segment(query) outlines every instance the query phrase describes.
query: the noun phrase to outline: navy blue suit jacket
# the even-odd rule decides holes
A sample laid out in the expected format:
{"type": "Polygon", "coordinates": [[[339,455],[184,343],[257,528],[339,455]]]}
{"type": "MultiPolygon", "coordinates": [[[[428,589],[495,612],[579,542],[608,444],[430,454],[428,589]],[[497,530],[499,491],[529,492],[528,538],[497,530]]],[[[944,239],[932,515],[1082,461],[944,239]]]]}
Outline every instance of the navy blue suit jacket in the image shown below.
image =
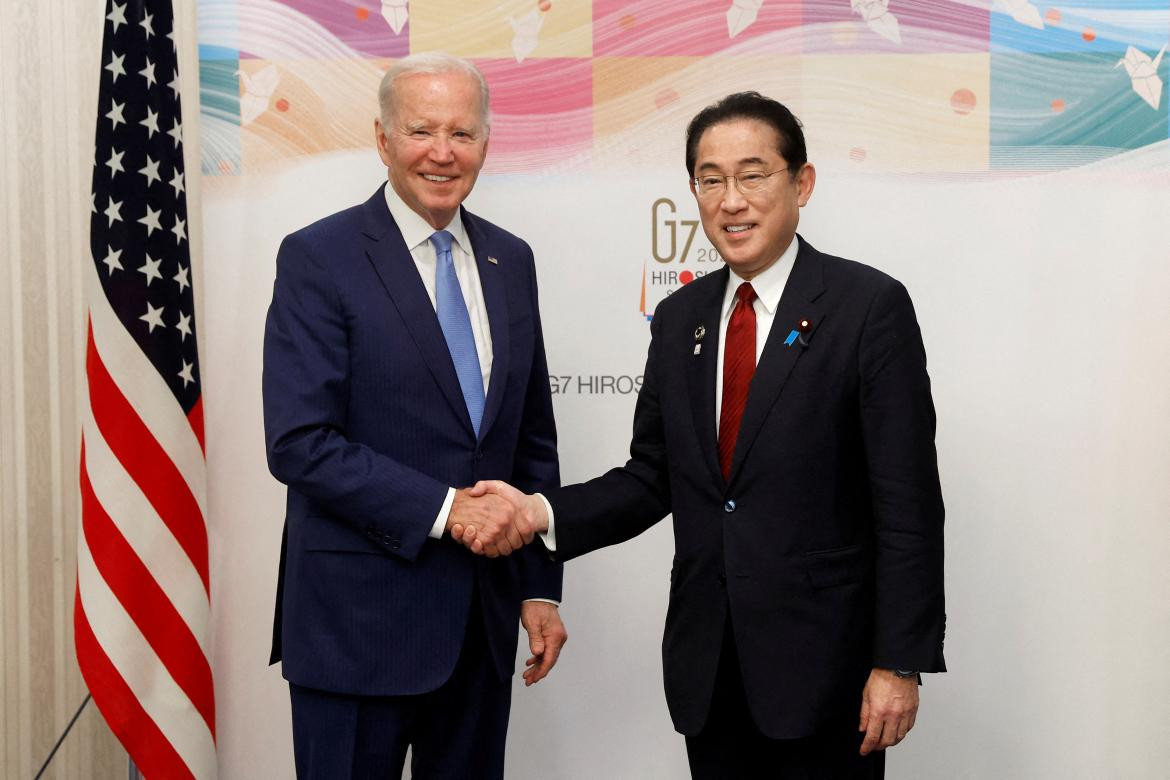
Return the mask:
{"type": "Polygon", "coordinates": [[[723,478],[717,459],[715,397],[720,312],[729,272],[726,268],[693,281],[657,307],[627,465],[586,483],[548,492],[555,516],[558,561],[633,537],[673,511],[675,550],[662,652],[667,700],[677,730],[697,735],[706,722],[727,617],[732,621],[746,695],[755,722],[766,735],[778,739],[808,736],[830,719],[858,716],[862,688],[872,667],[944,671],[943,510],[934,443],[935,418],[919,326],[906,288],[889,276],[861,264],[822,254],[802,241],[751,384],[728,480],[723,478]],[[803,317],[814,325],[804,342],[784,343],[803,317]]]}
{"type": "Polygon", "coordinates": [[[497,560],[477,557],[446,537],[438,541],[428,536],[450,486],[470,486],[480,479],[503,479],[527,491],[553,488],[559,480],[556,438],[539,313],[533,253],[523,240],[463,210],[462,218],[473,247],[489,319],[494,356],[480,437],[475,436],[443,334],[414,262],[379,190],[364,204],[339,212],[292,234],[282,242],[264,340],[263,402],[268,462],[272,474],[288,487],[272,656],[290,682],[320,690],[367,695],[400,695],[433,691],[447,680],[459,655],[473,594],[479,593],[489,645],[498,671],[505,679],[514,669],[520,602],[526,597],[560,598],[561,567],[530,549],[497,560]]]}

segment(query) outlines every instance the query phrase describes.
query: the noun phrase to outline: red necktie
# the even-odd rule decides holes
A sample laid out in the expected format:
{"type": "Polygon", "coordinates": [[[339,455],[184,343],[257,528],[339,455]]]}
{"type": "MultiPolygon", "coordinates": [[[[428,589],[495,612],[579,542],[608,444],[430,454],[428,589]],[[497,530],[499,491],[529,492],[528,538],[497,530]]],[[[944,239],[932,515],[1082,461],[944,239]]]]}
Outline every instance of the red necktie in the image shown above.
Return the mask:
{"type": "Polygon", "coordinates": [[[744,281],[736,291],[737,300],[730,317],[726,332],[723,372],[723,382],[718,441],[719,462],[725,479],[729,478],[733,456],[740,425],[756,363],[756,320],[753,304],[756,294],[750,283],[744,281]]]}

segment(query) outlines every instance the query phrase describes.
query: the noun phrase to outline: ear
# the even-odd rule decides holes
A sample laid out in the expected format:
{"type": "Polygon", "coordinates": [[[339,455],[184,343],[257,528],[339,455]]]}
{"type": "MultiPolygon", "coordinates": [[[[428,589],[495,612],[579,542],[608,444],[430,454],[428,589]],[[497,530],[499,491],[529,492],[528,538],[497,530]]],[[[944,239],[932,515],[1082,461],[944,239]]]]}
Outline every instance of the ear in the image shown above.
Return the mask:
{"type": "Polygon", "coordinates": [[[814,166],[810,163],[805,163],[796,176],[797,194],[797,202],[799,207],[804,207],[811,197],[815,186],[816,174],[814,166]]]}
{"type": "Polygon", "coordinates": [[[379,156],[383,163],[389,168],[391,164],[391,157],[389,147],[389,140],[386,131],[379,118],[375,118],[374,125],[375,137],[375,141],[379,156]]]}
{"type": "Polygon", "coordinates": [[[690,190],[693,196],[698,197],[695,184],[695,178],[691,177],[688,182],[690,190]]]}

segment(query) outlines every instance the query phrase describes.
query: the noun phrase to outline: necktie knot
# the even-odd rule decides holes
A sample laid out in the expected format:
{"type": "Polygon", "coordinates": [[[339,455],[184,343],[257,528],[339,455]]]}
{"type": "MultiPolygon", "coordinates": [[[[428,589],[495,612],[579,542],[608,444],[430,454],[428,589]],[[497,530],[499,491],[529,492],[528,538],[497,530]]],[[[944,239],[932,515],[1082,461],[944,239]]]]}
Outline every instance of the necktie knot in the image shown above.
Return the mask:
{"type": "Polygon", "coordinates": [[[443,230],[434,232],[429,240],[436,249],[437,254],[441,254],[446,252],[450,252],[453,240],[453,235],[448,231],[443,230]]]}
{"type": "Polygon", "coordinates": [[[751,306],[757,296],[755,291],[750,282],[742,282],[736,291],[736,295],[739,302],[747,306],[751,306]]]}

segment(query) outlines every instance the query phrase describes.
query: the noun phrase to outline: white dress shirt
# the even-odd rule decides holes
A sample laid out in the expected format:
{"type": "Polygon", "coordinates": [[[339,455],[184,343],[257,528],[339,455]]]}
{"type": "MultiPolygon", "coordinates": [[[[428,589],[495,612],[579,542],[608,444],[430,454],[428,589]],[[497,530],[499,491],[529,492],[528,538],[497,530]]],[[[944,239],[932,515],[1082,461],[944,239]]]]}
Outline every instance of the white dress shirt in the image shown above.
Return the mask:
{"type": "MultiPolygon", "coordinates": [[[[469,315],[482,375],[485,397],[488,390],[493,358],[490,327],[480,279],[471,244],[461,219],[457,215],[444,229],[451,233],[453,239],[451,251],[456,274],[469,315]]],[[[433,307],[436,305],[436,283],[437,253],[429,238],[437,231],[401,200],[390,184],[385,187],[385,196],[389,210],[412,257],[433,307]]],[[[433,538],[442,538],[456,489],[451,486],[428,535],[433,538]]]]}
{"type": "MultiPolygon", "coordinates": [[[[794,237],[785,250],[777,260],[750,280],[757,297],[753,303],[756,319],[756,364],[758,364],[772,327],[778,305],[798,253],[798,239],[794,237]]],[[[717,438],[721,407],[723,384],[723,365],[725,349],[725,333],[735,301],[737,289],[744,280],[732,270],[728,278],[720,314],[714,412],[713,417],[717,438]]],[[[544,503],[548,518],[548,531],[539,535],[549,552],[556,550],[553,508],[542,494],[537,494],[544,503]]]]}

